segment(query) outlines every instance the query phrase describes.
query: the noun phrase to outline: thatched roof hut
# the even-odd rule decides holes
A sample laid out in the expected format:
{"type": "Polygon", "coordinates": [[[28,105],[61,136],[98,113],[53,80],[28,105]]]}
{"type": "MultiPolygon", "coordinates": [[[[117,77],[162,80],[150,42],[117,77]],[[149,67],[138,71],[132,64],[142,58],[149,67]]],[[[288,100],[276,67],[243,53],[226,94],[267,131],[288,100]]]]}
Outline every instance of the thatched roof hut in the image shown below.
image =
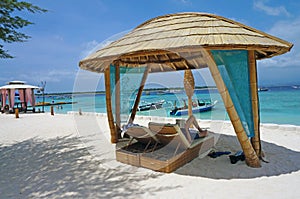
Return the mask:
{"type": "Polygon", "coordinates": [[[246,157],[247,164],[253,167],[260,167],[260,162],[261,152],[259,126],[259,108],[257,90],[257,75],[256,60],[267,58],[286,53],[292,48],[293,44],[250,27],[223,17],[205,13],[178,13],[157,17],[147,21],[137,27],[123,37],[102,48],[88,56],[79,63],[80,68],[99,73],[105,72],[106,95],[108,119],[112,137],[112,142],[117,142],[120,125],[120,67],[135,68],[147,65],[130,119],[133,121],[145,81],[148,73],[157,72],[197,69],[207,67],[209,68],[224,102],[224,104],[246,157]],[[111,84],[115,90],[115,105],[111,101],[111,84]],[[110,81],[112,76],[110,67],[114,67],[113,76],[114,81],[110,81]],[[112,110],[112,105],[115,109],[115,119],[112,110]]]}
{"type": "Polygon", "coordinates": [[[268,58],[288,52],[292,48],[293,44],[229,19],[211,14],[201,13],[180,13],[178,14],[173,14],[157,17],[147,21],[137,27],[120,39],[101,49],[85,58],[80,63],[80,68],[96,72],[104,72],[105,67],[109,66],[111,62],[118,63],[123,66],[135,67],[147,63],[157,63],[158,65],[151,67],[150,72],[156,72],[174,70],[183,70],[187,68],[197,68],[206,67],[207,65],[201,57],[201,50],[223,49],[250,50],[255,50],[255,59],[261,59],[268,58]],[[180,53],[181,57],[187,57],[189,61],[187,64],[177,53],[180,53]]]}

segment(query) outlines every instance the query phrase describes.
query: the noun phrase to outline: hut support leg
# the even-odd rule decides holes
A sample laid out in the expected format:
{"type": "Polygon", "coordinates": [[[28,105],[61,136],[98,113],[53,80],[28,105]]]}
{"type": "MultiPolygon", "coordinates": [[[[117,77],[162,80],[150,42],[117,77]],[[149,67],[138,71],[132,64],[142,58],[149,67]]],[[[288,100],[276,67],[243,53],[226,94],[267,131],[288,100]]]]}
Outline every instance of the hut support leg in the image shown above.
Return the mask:
{"type": "Polygon", "coordinates": [[[112,112],[111,96],[111,92],[110,75],[110,69],[109,67],[105,69],[105,86],[106,96],[106,100],[107,116],[110,130],[111,136],[111,142],[113,143],[117,143],[118,140],[116,134],[116,130],[114,124],[114,120],[112,112]]]}
{"type": "Polygon", "coordinates": [[[115,99],[116,117],[116,131],[118,139],[122,138],[121,137],[121,118],[120,109],[121,111],[120,102],[120,73],[120,69],[119,65],[116,65],[115,78],[115,99]]]}
{"type": "Polygon", "coordinates": [[[132,109],[132,114],[131,112],[130,118],[128,123],[133,123],[137,110],[140,100],[144,86],[149,72],[150,68],[148,65],[146,69],[144,72],[142,79],[137,95],[134,105],[132,109]]]}
{"type": "MultiPolygon", "coordinates": [[[[32,104],[31,105],[33,109],[32,111],[35,112],[35,102],[34,89],[30,89],[32,90],[31,94],[32,94],[31,98],[32,96],[32,104]]],[[[27,110],[27,107],[26,108],[27,110]]]]}
{"type": "MultiPolygon", "coordinates": [[[[257,168],[261,166],[260,161],[256,153],[253,148],[251,143],[243,127],[240,119],[237,113],[231,98],[227,89],[224,83],[217,66],[214,61],[210,61],[212,62],[209,62],[209,67],[210,71],[223,100],[226,109],[234,128],[238,139],[242,148],[246,158],[246,162],[248,166],[257,168]]],[[[211,59],[213,60],[212,57],[211,55],[211,59]]]]}
{"type": "Polygon", "coordinates": [[[260,131],[259,102],[258,94],[257,77],[257,68],[256,64],[255,55],[254,51],[249,51],[248,57],[249,61],[249,65],[250,69],[249,71],[250,75],[250,82],[252,101],[253,114],[254,128],[254,136],[255,137],[251,138],[251,142],[254,149],[259,158],[262,158],[261,148],[260,131]]]}

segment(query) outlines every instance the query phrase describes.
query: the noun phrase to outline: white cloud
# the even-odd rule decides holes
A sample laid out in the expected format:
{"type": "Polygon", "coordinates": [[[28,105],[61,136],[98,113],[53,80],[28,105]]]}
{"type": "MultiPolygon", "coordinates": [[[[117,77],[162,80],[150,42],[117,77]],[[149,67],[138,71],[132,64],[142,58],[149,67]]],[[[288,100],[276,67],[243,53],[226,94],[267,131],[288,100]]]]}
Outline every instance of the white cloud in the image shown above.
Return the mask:
{"type": "Polygon", "coordinates": [[[63,82],[67,79],[74,79],[75,75],[76,75],[76,71],[72,71],[62,70],[52,69],[54,70],[44,71],[31,71],[27,73],[23,74],[20,74],[18,78],[22,80],[24,80],[28,82],[32,82],[34,78],[34,80],[36,84],[40,83],[42,81],[50,82],[54,82],[58,83],[59,82],[63,82]]]}
{"type": "Polygon", "coordinates": [[[103,74],[95,73],[83,70],[82,71],[81,69],[77,71],[75,81],[74,79],[73,91],[76,92],[85,91],[89,91],[104,90],[104,79],[103,74]]]}
{"type": "Polygon", "coordinates": [[[56,40],[60,42],[64,41],[64,40],[63,36],[59,35],[55,35],[53,36],[54,40],[56,40]]]}
{"type": "Polygon", "coordinates": [[[266,3],[270,0],[257,0],[255,1],[254,2],[254,8],[260,10],[264,11],[266,14],[274,16],[284,15],[286,16],[290,16],[290,14],[286,9],[284,6],[272,7],[265,4],[266,3]]]}
{"type": "Polygon", "coordinates": [[[82,45],[84,49],[82,51],[80,56],[82,60],[83,57],[84,58],[90,54],[94,52],[99,45],[100,44],[96,41],[95,40],[87,42],[82,45]]]}
{"type": "Polygon", "coordinates": [[[188,5],[192,5],[192,2],[189,0],[173,0],[173,2],[177,4],[181,4],[182,5],[183,4],[188,5]]]}
{"type": "Polygon", "coordinates": [[[61,91],[65,88],[65,91],[71,91],[73,86],[73,82],[77,71],[75,70],[72,71],[55,69],[48,69],[50,70],[45,70],[35,71],[29,70],[25,72],[20,73],[16,73],[10,72],[5,76],[7,77],[0,78],[0,81],[1,85],[13,80],[19,80],[27,82],[29,84],[40,86],[42,81],[46,81],[46,85],[47,91],[61,91]]]}
{"type": "Polygon", "coordinates": [[[180,0],[180,2],[185,4],[190,3],[188,0],[180,0]]]}
{"type": "Polygon", "coordinates": [[[268,32],[271,34],[288,39],[293,40],[299,40],[300,28],[300,17],[297,18],[293,20],[278,21],[277,23],[274,24],[274,25],[268,32]]]}
{"type": "Polygon", "coordinates": [[[291,51],[283,55],[277,56],[270,59],[266,59],[259,62],[262,66],[269,67],[279,67],[296,66],[300,66],[300,36],[299,38],[300,32],[300,16],[293,21],[280,21],[275,24],[274,25],[268,32],[270,34],[278,37],[294,44],[294,45],[291,51]]]}
{"type": "Polygon", "coordinates": [[[119,33],[115,34],[112,36],[101,42],[97,42],[96,40],[90,41],[87,42],[82,45],[83,49],[80,55],[80,59],[82,59],[86,57],[92,53],[108,45],[114,41],[118,40],[119,39],[132,30],[127,30],[119,33]]]}

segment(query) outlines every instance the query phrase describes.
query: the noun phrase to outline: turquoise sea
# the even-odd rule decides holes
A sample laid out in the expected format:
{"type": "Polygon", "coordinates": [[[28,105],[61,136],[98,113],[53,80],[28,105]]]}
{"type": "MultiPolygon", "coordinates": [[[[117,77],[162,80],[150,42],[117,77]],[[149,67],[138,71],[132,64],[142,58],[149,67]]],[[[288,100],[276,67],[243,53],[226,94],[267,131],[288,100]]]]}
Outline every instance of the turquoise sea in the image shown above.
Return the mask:
{"type": "MultiPolygon", "coordinates": [[[[281,87],[268,87],[269,91],[259,92],[260,110],[260,116],[261,123],[270,123],[283,124],[300,125],[300,88],[295,88],[291,86],[283,86],[281,87]]],[[[68,104],[56,106],[54,108],[55,113],[66,113],[69,111],[73,111],[78,112],[80,108],[82,112],[89,112],[106,113],[105,94],[78,94],[71,96],[58,95],[54,96],[45,96],[45,102],[53,102],[69,101],[77,102],[74,104],[68,104]]],[[[157,116],[171,117],[169,113],[172,108],[175,101],[176,101],[177,106],[183,105],[183,99],[187,99],[184,91],[168,92],[156,92],[155,91],[142,94],[141,103],[147,103],[156,102],[161,100],[165,100],[165,102],[162,109],[138,112],[138,115],[157,116]]],[[[220,95],[216,89],[211,89],[207,90],[196,90],[193,99],[210,99],[213,101],[217,100],[218,102],[212,111],[195,114],[196,117],[201,119],[224,120],[228,120],[228,117],[224,108],[220,95]]],[[[50,107],[45,105],[45,111],[49,113],[50,107]]],[[[42,97],[38,96],[37,101],[42,101],[42,97]]],[[[37,108],[42,109],[42,106],[37,108]]]]}

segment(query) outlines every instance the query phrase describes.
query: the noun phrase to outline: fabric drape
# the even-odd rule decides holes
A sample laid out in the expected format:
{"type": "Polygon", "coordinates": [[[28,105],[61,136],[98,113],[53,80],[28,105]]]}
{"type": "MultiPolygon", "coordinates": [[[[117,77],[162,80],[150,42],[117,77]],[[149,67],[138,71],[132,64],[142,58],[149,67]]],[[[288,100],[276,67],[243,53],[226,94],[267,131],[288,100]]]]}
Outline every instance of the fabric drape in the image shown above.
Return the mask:
{"type": "Polygon", "coordinates": [[[10,92],[10,100],[9,98],[10,104],[10,109],[13,109],[15,102],[15,89],[11,89],[10,92]]]}
{"type": "Polygon", "coordinates": [[[5,105],[6,105],[7,94],[7,90],[3,89],[1,90],[2,98],[2,108],[1,109],[3,110],[5,105]]]}
{"type": "Polygon", "coordinates": [[[26,107],[25,100],[25,94],[24,89],[19,89],[19,93],[20,101],[22,104],[22,108],[25,108],[26,107]]]}
{"type": "Polygon", "coordinates": [[[27,88],[25,92],[25,96],[26,104],[28,104],[28,102],[33,106],[32,91],[32,89],[28,88],[27,88]]]}

